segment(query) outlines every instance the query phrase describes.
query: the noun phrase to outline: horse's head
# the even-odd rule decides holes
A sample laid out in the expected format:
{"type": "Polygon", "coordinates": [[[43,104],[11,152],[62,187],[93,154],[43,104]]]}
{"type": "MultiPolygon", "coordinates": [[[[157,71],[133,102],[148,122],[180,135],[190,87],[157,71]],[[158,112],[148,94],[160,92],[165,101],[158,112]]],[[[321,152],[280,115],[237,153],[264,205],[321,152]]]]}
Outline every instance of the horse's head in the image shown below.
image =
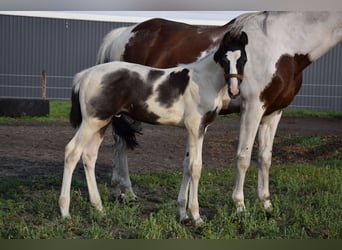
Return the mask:
{"type": "Polygon", "coordinates": [[[248,38],[246,33],[242,32],[240,36],[232,36],[229,31],[223,38],[219,47],[214,56],[214,60],[220,64],[224,71],[224,75],[228,85],[228,92],[231,98],[234,98],[240,94],[239,86],[243,79],[244,66],[247,61],[247,56],[245,51],[245,47],[248,42],[248,38]]]}

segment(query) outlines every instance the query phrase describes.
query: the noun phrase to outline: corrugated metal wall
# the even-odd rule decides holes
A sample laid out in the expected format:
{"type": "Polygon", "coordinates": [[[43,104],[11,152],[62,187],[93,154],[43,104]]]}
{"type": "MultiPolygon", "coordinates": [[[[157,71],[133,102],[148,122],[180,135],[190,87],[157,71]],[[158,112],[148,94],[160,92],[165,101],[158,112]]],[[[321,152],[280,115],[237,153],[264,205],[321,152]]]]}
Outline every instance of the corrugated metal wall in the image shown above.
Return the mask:
{"type": "Polygon", "coordinates": [[[295,99],[291,105],[292,108],[309,109],[327,111],[342,111],[342,44],[340,44],[316,61],[304,70],[302,87],[295,99]]]}
{"type": "Polygon", "coordinates": [[[32,17],[18,16],[0,15],[0,97],[14,97],[37,98],[41,98],[41,73],[44,68],[47,74],[47,95],[48,99],[70,99],[70,90],[74,74],[82,70],[95,64],[97,52],[104,36],[112,29],[119,27],[131,25],[130,23],[120,23],[93,21],[75,20],[32,17]]]}
{"type": "MultiPolygon", "coordinates": [[[[104,35],[114,28],[131,25],[131,23],[122,23],[76,20],[31,17],[0,15],[0,97],[14,97],[41,98],[41,73],[44,68],[47,73],[47,99],[54,99],[69,100],[72,81],[74,74],[85,68],[89,67],[95,64],[96,55],[104,35]]],[[[303,86],[290,107],[329,111],[342,111],[342,43],[307,68],[304,72],[303,86]]]]}

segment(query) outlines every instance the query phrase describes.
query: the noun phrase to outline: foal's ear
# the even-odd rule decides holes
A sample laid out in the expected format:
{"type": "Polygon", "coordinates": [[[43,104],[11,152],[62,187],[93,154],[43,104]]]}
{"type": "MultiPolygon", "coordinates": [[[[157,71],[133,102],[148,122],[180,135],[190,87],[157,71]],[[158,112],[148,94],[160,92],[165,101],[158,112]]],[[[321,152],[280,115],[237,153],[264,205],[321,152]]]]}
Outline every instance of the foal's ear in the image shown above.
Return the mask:
{"type": "Polygon", "coordinates": [[[239,39],[242,44],[244,45],[248,44],[248,37],[246,33],[244,32],[242,32],[239,39]]]}
{"type": "Polygon", "coordinates": [[[222,40],[222,43],[227,44],[229,44],[232,40],[233,39],[230,33],[231,32],[227,32],[224,36],[222,40]]]}

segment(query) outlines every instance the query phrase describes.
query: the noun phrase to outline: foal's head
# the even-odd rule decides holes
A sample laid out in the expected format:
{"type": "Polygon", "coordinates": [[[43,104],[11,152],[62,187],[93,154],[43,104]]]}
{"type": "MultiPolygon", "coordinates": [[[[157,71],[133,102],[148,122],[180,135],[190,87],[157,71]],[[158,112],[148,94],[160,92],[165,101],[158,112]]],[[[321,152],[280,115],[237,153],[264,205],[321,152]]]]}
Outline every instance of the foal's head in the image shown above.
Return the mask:
{"type": "Polygon", "coordinates": [[[219,47],[214,56],[214,60],[220,64],[224,71],[224,75],[228,85],[228,92],[231,98],[234,98],[240,94],[239,86],[243,79],[243,73],[245,64],[247,61],[247,56],[245,51],[245,47],[248,42],[248,38],[246,33],[242,32],[240,36],[232,36],[229,31],[223,38],[219,47]]]}

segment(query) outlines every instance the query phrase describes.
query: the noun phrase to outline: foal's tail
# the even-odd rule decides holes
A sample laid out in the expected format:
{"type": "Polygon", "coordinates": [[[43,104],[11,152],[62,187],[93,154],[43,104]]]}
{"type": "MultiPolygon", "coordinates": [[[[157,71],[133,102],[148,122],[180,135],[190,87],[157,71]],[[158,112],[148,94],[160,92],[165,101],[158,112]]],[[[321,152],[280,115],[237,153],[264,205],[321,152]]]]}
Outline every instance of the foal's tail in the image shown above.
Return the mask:
{"type": "Polygon", "coordinates": [[[70,112],[69,117],[70,122],[73,128],[75,128],[79,127],[82,121],[82,116],[79,97],[79,92],[80,84],[82,79],[81,74],[82,76],[82,72],[80,73],[79,73],[74,77],[73,88],[72,86],[71,105],[72,105],[71,108],[70,112]]]}
{"type": "Polygon", "coordinates": [[[136,133],[141,133],[139,129],[135,128],[131,121],[127,120],[127,118],[123,115],[119,117],[113,117],[112,122],[112,127],[114,134],[120,137],[125,143],[127,147],[128,148],[132,150],[138,145],[136,138],[136,133]]]}
{"type": "Polygon", "coordinates": [[[73,128],[75,128],[79,127],[82,121],[82,116],[80,104],[79,98],[79,94],[78,90],[75,89],[75,87],[72,88],[71,105],[72,103],[71,110],[69,115],[69,119],[71,124],[73,128]]]}

